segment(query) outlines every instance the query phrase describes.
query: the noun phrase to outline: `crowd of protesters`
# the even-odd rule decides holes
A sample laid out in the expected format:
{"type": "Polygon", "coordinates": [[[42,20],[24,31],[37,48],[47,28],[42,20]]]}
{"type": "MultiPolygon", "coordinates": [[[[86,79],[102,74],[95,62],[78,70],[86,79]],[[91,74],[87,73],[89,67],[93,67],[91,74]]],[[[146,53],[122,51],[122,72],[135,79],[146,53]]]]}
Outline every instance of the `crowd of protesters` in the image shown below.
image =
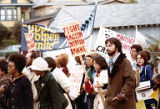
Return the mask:
{"type": "MultiPolygon", "coordinates": [[[[156,58],[158,65],[154,66],[151,61],[151,57],[150,52],[144,51],[141,45],[137,44],[132,45],[130,51],[130,55],[133,60],[128,60],[126,56],[122,51],[122,45],[119,39],[114,38],[110,38],[105,41],[106,50],[109,60],[99,54],[94,52],[83,56],[83,60],[80,60],[80,57],[75,57],[76,65],[81,66],[86,65],[81,68],[85,68],[79,93],[76,91],[73,84],[69,78],[71,74],[70,70],[67,66],[69,61],[68,55],[65,53],[55,56],[55,58],[52,58],[53,56],[42,58],[44,57],[40,57],[39,53],[35,51],[28,52],[26,55],[18,54],[13,54],[8,57],[8,59],[0,59],[0,109],[119,109],[136,109],[136,104],[138,100],[136,89],[142,82],[149,81],[150,85],[152,89],[156,90],[160,88],[160,44],[158,47],[158,57],[156,58]]],[[[153,98],[149,98],[144,101],[146,109],[160,109],[159,102],[153,98]]]]}

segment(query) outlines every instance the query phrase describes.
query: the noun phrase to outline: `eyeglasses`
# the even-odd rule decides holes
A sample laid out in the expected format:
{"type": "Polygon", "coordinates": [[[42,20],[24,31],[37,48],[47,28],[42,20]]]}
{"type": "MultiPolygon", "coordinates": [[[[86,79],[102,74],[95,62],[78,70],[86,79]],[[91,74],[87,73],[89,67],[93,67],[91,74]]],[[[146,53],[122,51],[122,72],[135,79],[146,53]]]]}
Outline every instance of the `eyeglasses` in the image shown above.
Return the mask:
{"type": "Polygon", "coordinates": [[[8,65],[8,68],[14,68],[16,66],[10,65],[8,65]]]}

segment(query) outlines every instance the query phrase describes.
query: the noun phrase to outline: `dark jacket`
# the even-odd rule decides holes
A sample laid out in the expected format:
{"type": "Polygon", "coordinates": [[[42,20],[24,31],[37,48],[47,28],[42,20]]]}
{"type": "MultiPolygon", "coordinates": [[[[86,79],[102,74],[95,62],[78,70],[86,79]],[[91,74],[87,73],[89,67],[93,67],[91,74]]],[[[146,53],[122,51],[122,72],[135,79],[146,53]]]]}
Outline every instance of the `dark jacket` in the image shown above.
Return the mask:
{"type": "Polygon", "coordinates": [[[134,91],[136,84],[136,83],[133,70],[131,65],[129,61],[125,56],[124,54],[120,54],[120,55],[114,64],[111,73],[109,73],[109,79],[108,84],[107,91],[105,95],[106,98],[105,103],[105,109],[136,109],[135,100],[135,96],[134,91]],[[114,97],[118,97],[120,99],[118,100],[112,101],[112,100],[114,97]]]}
{"type": "Polygon", "coordinates": [[[152,81],[153,73],[153,67],[150,65],[146,65],[142,68],[142,72],[140,74],[140,82],[147,81],[149,80],[152,81]]]}
{"type": "Polygon", "coordinates": [[[20,75],[18,78],[13,81],[9,83],[9,85],[5,91],[4,94],[5,98],[5,102],[7,109],[33,109],[33,95],[31,87],[31,84],[28,78],[24,75],[20,75]]]}
{"type": "MultiPolygon", "coordinates": [[[[152,88],[154,85],[154,83],[152,79],[153,75],[153,67],[150,65],[148,64],[146,65],[142,68],[142,72],[140,74],[140,82],[146,81],[150,81],[151,85],[152,88]]],[[[152,105],[150,104],[155,103],[155,105],[157,105],[157,101],[153,99],[147,99],[149,100],[145,100],[145,104],[149,104],[152,105]]]]}
{"type": "Polygon", "coordinates": [[[35,81],[35,85],[37,89],[39,101],[40,101],[40,109],[65,109],[65,108],[68,104],[68,102],[64,95],[63,94],[62,90],[59,87],[56,81],[50,72],[46,72],[45,76],[44,77],[40,77],[38,81],[35,81]]]}

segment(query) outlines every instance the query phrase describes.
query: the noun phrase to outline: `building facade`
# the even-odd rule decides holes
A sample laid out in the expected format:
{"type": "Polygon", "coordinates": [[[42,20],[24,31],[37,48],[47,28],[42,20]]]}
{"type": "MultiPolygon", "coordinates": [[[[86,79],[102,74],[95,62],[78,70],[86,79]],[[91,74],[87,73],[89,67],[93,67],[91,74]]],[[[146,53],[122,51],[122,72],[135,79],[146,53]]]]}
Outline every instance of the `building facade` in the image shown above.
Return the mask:
{"type": "Polygon", "coordinates": [[[13,27],[16,22],[25,22],[23,21],[27,20],[31,19],[32,12],[32,9],[33,3],[29,0],[0,0],[0,23],[1,23],[6,26],[9,27],[13,27]]]}

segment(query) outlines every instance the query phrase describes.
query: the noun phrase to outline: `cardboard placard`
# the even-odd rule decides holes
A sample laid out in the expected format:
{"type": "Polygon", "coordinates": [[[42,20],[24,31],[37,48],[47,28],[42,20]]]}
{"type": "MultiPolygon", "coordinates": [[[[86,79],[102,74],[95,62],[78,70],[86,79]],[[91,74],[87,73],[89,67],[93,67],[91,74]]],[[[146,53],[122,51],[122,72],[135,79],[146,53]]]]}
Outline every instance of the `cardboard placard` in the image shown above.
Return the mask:
{"type": "Polygon", "coordinates": [[[68,45],[70,48],[71,52],[73,56],[77,56],[84,55],[86,52],[85,42],[83,37],[81,29],[78,22],[72,22],[67,24],[66,24],[63,29],[64,31],[65,36],[68,41],[68,45]]]}

